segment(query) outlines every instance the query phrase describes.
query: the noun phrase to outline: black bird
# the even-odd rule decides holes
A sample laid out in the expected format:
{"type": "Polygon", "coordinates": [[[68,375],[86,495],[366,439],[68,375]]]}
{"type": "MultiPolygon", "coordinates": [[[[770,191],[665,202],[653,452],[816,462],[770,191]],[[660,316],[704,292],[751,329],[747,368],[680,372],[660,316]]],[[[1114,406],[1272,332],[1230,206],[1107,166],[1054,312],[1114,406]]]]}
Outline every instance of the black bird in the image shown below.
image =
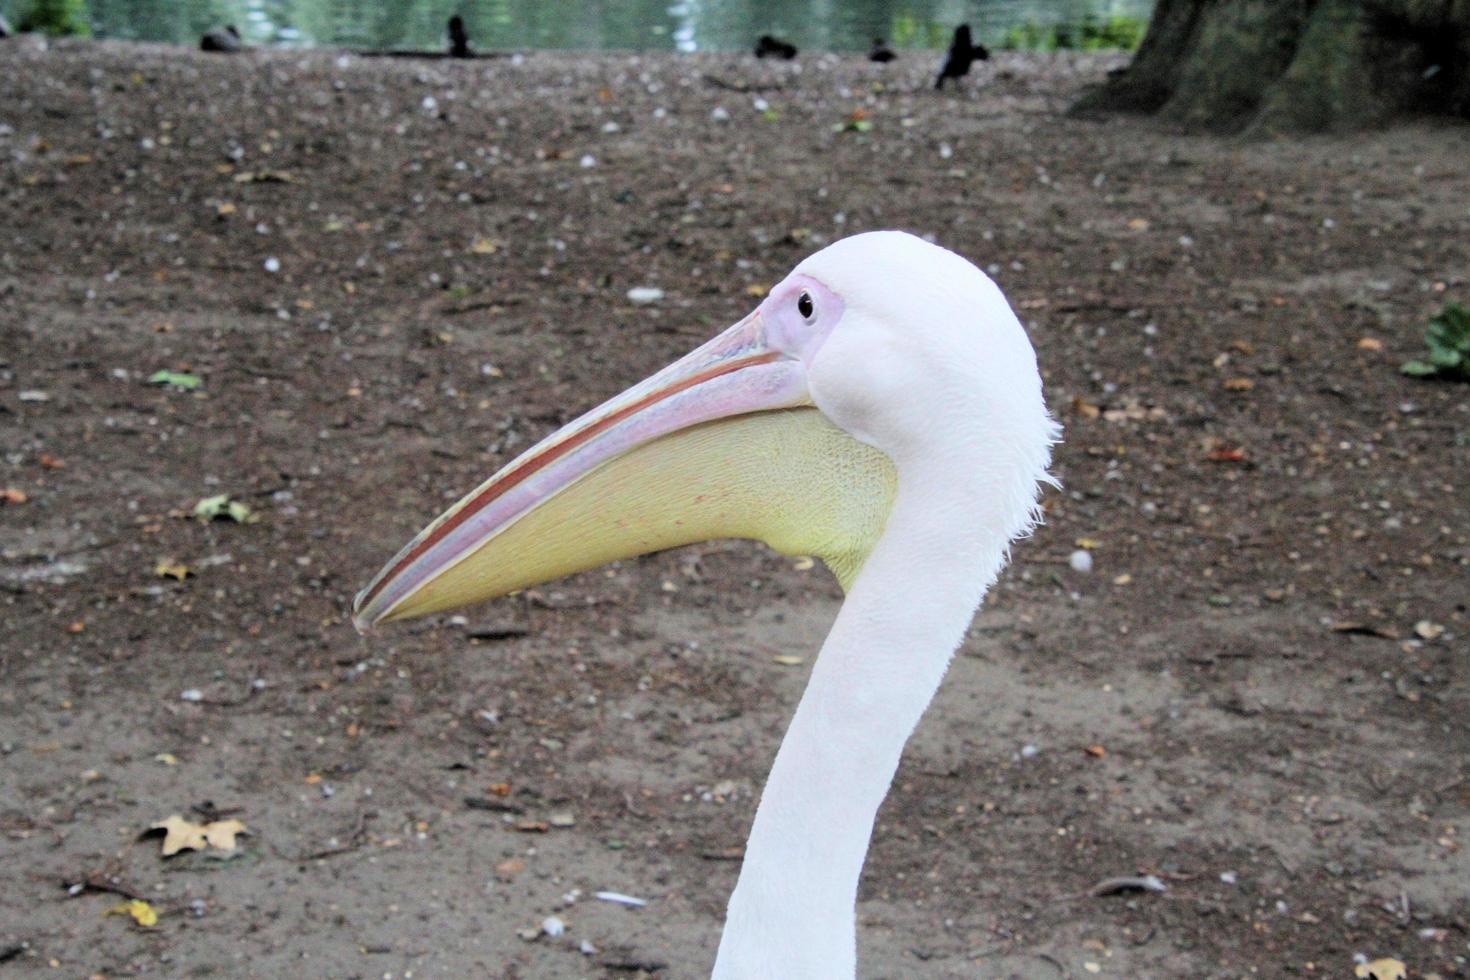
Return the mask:
{"type": "Polygon", "coordinates": [[[886,44],[883,38],[877,37],[873,41],[868,57],[869,61],[880,63],[888,63],[894,61],[897,57],[896,53],[886,44]]]}
{"type": "Polygon", "coordinates": [[[956,28],[953,39],[942,68],[935,85],[935,89],[942,89],[947,79],[959,79],[968,74],[973,62],[989,60],[990,56],[988,49],[973,42],[970,29],[968,24],[963,24],[956,28]]]}
{"type": "Polygon", "coordinates": [[[757,39],[753,54],[758,58],[775,57],[787,60],[795,59],[799,51],[796,46],[766,33],[757,39]]]}
{"type": "Polygon", "coordinates": [[[200,50],[207,52],[235,53],[243,50],[244,45],[240,34],[234,25],[230,24],[221,29],[217,28],[206,32],[202,37],[200,43],[200,50]]]}
{"type": "Polygon", "coordinates": [[[468,58],[472,56],[469,44],[469,39],[463,19],[460,15],[456,14],[448,20],[449,52],[450,57],[459,58],[468,58]]]}

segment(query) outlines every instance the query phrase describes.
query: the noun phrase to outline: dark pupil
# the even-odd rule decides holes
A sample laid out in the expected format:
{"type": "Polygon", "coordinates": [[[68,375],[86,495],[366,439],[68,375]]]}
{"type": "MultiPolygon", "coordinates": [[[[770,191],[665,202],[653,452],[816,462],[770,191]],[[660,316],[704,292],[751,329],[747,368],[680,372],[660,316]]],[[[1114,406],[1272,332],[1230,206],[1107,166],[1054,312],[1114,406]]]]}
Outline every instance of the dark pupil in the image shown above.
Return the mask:
{"type": "Polygon", "coordinates": [[[814,308],[812,299],[808,293],[803,292],[798,299],[798,311],[803,318],[811,318],[814,308]]]}

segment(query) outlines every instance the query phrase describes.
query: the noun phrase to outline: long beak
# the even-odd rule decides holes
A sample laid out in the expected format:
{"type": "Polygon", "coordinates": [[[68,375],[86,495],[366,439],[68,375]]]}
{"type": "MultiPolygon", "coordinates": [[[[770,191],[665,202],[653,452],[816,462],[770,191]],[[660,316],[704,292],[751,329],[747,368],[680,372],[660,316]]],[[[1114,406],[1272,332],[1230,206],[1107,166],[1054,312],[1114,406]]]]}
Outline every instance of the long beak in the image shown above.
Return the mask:
{"type": "Polygon", "coordinates": [[[758,310],[692,353],[562,428],[521,455],[427,526],[394,557],[356,598],[353,621],[361,632],[384,622],[451,609],[635,555],[720,537],[753,537],[794,553],[821,554],[846,580],[855,573],[881,529],[896,480],[886,457],[843,434],[812,407],[803,363],[769,347],[758,310]],[[854,456],[873,480],[851,480],[854,456]]]}

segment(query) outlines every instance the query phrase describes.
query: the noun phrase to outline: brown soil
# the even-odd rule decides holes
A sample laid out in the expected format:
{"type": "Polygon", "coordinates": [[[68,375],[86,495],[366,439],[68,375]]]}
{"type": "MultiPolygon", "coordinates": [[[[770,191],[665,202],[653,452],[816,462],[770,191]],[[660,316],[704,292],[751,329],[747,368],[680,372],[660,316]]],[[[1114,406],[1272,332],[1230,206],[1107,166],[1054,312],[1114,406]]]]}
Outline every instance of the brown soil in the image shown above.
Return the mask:
{"type": "Polygon", "coordinates": [[[772,66],[734,57],[538,55],[470,64],[343,60],[325,52],[214,57],[163,47],[25,40],[0,46],[7,95],[0,104],[0,440],[3,444],[0,671],[0,953],[7,969],[56,976],[566,977],[707,971],[760,784],[840,594],[826,573],[745,543],[721,543],[623,564],[474,611],[359,638],[346,620],[352,594],[421,523],[531,441],[713,334],[820,243],[864,228],[899,227],[930,235],[992,269],[1032,332],[1065,434],[1046,528],[1020,544],[908,752],[874,838],[859,907],[863,977],[1352,977],[1354,956],[1401,958],[1415,977],[1470,975],[1470,753],[1468,387],[1411,380],[1396,371],[1445,299],[1470,300],[1470,129],[1418,124],[1357,138],[1248,144],[1178,137],[1135,121],[1080,122],[1062,113],[1116,58],[1001,56],[959,90],[936,95],[919,58],[882,68],[848,56],[772,66]],[[237,859],[161,858],[145,827],[195,806],[234,814],[253,832],[237,859]],[[219,493],[247,503],[259,521],[202,523],[187,516],[197,500],[219,493]],[[1168,891],[1089,896],[1101,878],[1156,873],[1168,891]],[[142,895],[164,914],[155,929],[103,914],[123,898],[142,895]],[[146,383],[162,367],[203,377],[192,394],[146,383]],[[1090,576],[1067,566],[1078,539],[1094,539],[1090,576]],[[624,297],[632,286],[662,287],[665,300],[636,309],[624,297]],[[520,938],[551,914],[566,921],[564,937],[520,938]],[[593,899],[604,888],[648,899],[636,910],[593,899]],[[161,558],[194,570],[183,582],[156,574],[161,558]],[[871,131],[835,131],[860,108],[871,131]]]}

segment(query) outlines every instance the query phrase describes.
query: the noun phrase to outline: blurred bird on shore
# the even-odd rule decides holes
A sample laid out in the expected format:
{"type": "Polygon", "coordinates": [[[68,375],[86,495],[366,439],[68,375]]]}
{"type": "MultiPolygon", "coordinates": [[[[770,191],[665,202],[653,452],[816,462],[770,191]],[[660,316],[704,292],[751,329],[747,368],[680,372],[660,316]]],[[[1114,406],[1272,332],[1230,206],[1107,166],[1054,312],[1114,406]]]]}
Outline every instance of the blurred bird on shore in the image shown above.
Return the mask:
{"type": "Polygon", "coordinates": [[[952,42],[941,70],[935,84],[935,89],[942,89],[946,81],[950,79],[958,80],[968,74],[973,62],[989,60],[990,52],[983,46],[973,42],[969,24],[963,24],[956,28],[952,42]]]}
{"type": "Polygon", "coordinates": [[[755,57],[759,58],[774,57],[789,60],[796,58],[799,49],[795,45],[768,34],[758,37],[754,50],[755,57]]]}
{"type": "Polygon", "coordinates": [[[869,61],[885,64],[896,60],[898,54],[880,37],[875,37],[868,56],[869,61]]]}
{"type": "Polygon", "coordinates": [[[244,44],[241,36],[235,25],[231,24],[221,28],[212,29],[203,35],[200,42],[200,49],[205,52],[234,53],[244,50],[244,44]]]}
{"type": "Polygon", "coordinates": [[[463,18],[457,14],[449,19],[448,24],[449,48],[449,56],[455,58],[467,58],[472,57],[468,35],[463,18]]]}

